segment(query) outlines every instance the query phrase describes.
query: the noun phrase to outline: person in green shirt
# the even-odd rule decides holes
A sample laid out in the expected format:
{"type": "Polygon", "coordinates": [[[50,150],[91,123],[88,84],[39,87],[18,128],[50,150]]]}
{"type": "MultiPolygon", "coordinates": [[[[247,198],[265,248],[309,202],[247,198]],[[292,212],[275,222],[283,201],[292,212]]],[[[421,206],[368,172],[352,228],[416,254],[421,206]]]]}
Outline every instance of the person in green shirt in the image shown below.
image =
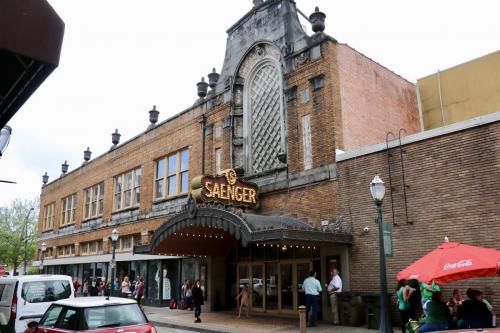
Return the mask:
{"type": "Polygon", "coordinates": [[[415,291],[415,289],[409,286],[406,280],[403,279],[398,281],[397,291],[398,307],[400,313],[401,319],[401,327],[402,333],[406,333],[406,325],[410,317],[410,297],[415,291]]]}
{"type": "Polygon", "coordinates": [[[427,304],[427,310],[425,322],[423,326],[419,328],[419,333],[445,330],[450,329],[450,324],[451,318],[449,310],[446,304],[441,299],[441,291],[435,291],[432,293],[431,300],[427,304]]]}
{"type": "Polygon", "coordinates": [[[440,286],[438,285],[433,281],[432,281],[430,285],[424,282],[420,282],[420,288],[422,296],[421,300],[422,304],[422,308],[425,314],[427,314],[427,304],[431,301],[433,292],[440,292],[441,290],[440,286]]]}

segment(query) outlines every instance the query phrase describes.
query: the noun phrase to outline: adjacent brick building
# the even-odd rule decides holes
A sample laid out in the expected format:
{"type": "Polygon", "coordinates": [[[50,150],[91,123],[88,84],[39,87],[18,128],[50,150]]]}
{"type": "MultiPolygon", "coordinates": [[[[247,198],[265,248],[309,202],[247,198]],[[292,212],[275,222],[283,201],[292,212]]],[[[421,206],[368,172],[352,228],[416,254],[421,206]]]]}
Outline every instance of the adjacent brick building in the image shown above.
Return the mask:
{"type": "MultiPolygon", "coordinates": [[[[374,206],[369,193],[369,183],[377,171],[387,183],[386,132],[405,128],[408,135],[420,132],[415,89],[414,85],[346,45],[323,33],[322,12],[316,11],[311,17],[314,33],[311,37],[302,30],[293,0],[254,1],[254,7],[229,29],[225,59],[220,75],[214,71],[197,85],[199,98],[192,107],[160,123],[155,120],[156,109],[151,111],[151,124],[137,136],[121,144],[115,140],[109,151],[43,186],[41,200],[39,249],[45,243],[44,264],[45,271],[66,273],[85,279],[110,276],[111,231],[116,228],[120,234],[117,244],[117,276],[146,276],[146,299],[152,304],[164,304],[171,298],[179,298],[182,280],[200,278],[205,288],[207,309],[216,310],[233,308],[235,294],[245,284],[252,283],[252,311],[294,315],[304,296],[298,287],[311,269],[318,270],[322,282],[327,282],[329,272],[334,266],[340,269],[346,291],[376,293],[378,288],[375,232],[361,232],[366,225],[374,229],[374,206]],[[217,174],[223,185],[211,194],[230,197],[227,191],[229,185],[255,183],[259,188],[258,206],[245,208],[206,202],[195,203],[191,196],[191,187],[207,186],[196,176],[217,174]],[[336,159],[336,149],[346,151],[336,159]]],[[[393,203],[389,212],[389,193],[384,203],[385,220],[399,225],[392,228],[393,257],[388,259],[388,275],[392,286],[396,272],[425,252],[437,246],[446,234],[454,240],[495,247],[495,214],[493,197],[474,188],[475,201],[481,208],[485,225],[477,227],[485,238],[464,237],[454,227],[467,216],[477,222],[478,211],[458,195],[447,192],[455,185],[453,176],[461,177],[476,185],[495,172],[496,153],[486,145],[479,152],[471,147],[496,140],[496,124],[492,123],[474,128],[417,134],[403,139],[407,189],[406,205],[401,191],[402,175],[396,148],[392,148],[390,163],[392,167],[393,203]]],[[[322,308],[323,318],[330,319],[325,296],[322,308]]],[[[485,280],[490,294],[499,292],[485,280]]],[[[457,189],[466,190],[463,180],[457,189]]]]}

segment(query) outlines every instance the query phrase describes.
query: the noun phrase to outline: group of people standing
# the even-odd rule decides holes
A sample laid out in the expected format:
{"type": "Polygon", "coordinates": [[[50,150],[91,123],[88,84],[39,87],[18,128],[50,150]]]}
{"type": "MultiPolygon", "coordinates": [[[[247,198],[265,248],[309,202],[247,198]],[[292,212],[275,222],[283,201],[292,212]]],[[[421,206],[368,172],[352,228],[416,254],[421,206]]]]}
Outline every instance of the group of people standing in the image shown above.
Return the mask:
{"type": "Polygon", "coordinates": [[[202,286],[200,280],[196,280],[195,285],[187,278],[181,288],[181,293],[182,297],[181,301],[180,308],[184,310],[194,310],[194,314],[195,318],[194,323],[201,323],[201,307],[204,303],[204,294],[202,286]]]}
{"type": "MultiPolygon", "coordinates": [[[[316,279],[317,273],[313,271],[311,271],[308,278],[305,279],[302,286],[302,290],[305,292],[306,300],[306,321],[310,312],[311,314],[308,324],[309,327],[314,327],[316,323],[319,306],[320,296],[322,289],[320,282],[316,279]]],[[[325,285],[330,302],[333,318],[334,325],[339,325],[340,323],[338,311],[338,293],[342,292],[342,282],[337,269],[333,269],[330,273],[330,282],[325,285]]]]}
{"type": "Polygon", "coordinates": [[[401,280],[398,282],[397,293],[398,306],[401,317],[401,325],[402,333],[406,333],[406,325],[410,319],[417,320],[418,305],[421,305],[423,313],[425,316],[425,322],[418,330],[419,333],[444,330],[455,328],[485,328],[492,327],[492,317],[494,314],[491,304],[485,300],[481,291],[470,288],[466,292],[468,299],[464,300],[459,289],[453,290],[453,295],[446,304],[442,299],[442,295],[440,286],[434,283],[429,284],[423,283],[419,283],[415,280],[401,280]]]}
{"type": "MultiPolygon", "coordinates": [[[[82,292],[83,296],[108,296],[111,294],[114,296],[120,296],[126,298],[135,298],[139,305],[144,297],[145,287],[144,278],[138,276],[135,281],[130,282],[129,277],[125,276],[121,282],[117,276],[111,287],[111,280],[107,281],[105,277],[94,277],[84,280],[82,287],[82,292]]],[[[77,279],[73,278],[73,284],[76,294],[80,285],[77,279]]]]}

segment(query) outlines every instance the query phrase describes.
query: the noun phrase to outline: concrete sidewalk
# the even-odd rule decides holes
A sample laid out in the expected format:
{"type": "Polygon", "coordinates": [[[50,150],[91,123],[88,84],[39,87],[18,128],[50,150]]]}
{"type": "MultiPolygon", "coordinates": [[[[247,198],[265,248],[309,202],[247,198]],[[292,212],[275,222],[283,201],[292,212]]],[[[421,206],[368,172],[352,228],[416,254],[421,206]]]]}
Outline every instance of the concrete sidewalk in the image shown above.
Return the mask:
{"type": "MultiPolygon", "coordinates": [[[[146,306],[144,310],[149,319],[158,327],[168,327],[206,333],[228,333],[232,332],[243,333],[256,333],[277,332],[282,333],[295,332],[299,332],[299,319],[291,318],[274,317],[254,315],[249,318],[244,318],[238,319],[234,313],[228,312],[213,312],[201,314],[202,323],[194,323],[194,312],[185,310],[171,310],[167,308],[150,307],[146,306]]],[[[336,332],[355,333],[372,333],[377,331],[361,327],[336,326],[323,322],[319,322],[317,327],[307,328],[307,332],[316,333],[336,332]]],[[[401,332],[397,328],[394,332],[401,332]]]]}

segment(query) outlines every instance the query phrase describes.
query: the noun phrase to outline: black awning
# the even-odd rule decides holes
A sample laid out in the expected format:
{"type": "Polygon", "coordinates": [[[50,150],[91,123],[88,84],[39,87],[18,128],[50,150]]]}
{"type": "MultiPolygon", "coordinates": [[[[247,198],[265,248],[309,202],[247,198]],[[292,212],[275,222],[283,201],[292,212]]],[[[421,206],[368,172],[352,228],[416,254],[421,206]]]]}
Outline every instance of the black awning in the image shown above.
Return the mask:
{"type": "Polygon", "coordinates": [[[64,23],[46,0],[1,0],[0,5],[0,127],[1,129],[58,65],[64,32],[64,23]]]}
{"type": "Polygon", "coordinates": [[[291,216],[262,215],[233,212],[222,207],[202,205],[195,208],[186,209],[161,225],[153,234],[149,245],[138,246],[134,248],[134,253],[156,253],[161,246],[163,242],[173,241],[183,230],[197,228],[214,228],[219,229],[232,236],[246,246],[251,243],[270,242],[278,243],[283,242],[291,243],[298,242],[319,245],[343,244],[348,245],[352,244],[352,233],[347,229],[315,228],[306,222],[291,216]]]}

